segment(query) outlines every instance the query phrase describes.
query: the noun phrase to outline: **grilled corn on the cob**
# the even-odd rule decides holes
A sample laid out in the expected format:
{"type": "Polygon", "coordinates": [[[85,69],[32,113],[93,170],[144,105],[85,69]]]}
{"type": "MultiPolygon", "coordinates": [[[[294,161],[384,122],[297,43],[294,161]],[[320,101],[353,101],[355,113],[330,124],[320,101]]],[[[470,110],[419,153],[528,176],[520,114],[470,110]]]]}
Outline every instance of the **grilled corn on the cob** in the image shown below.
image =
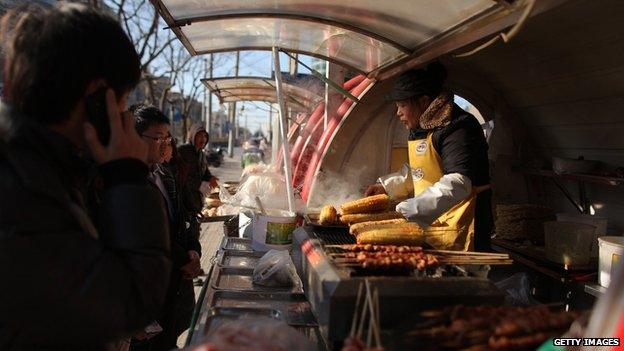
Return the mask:
{"type": "Polygon", "coordinates": [[[354,224],[349,227],[349,232],[353,235],[357,235],[358,233],[373,227],[386,224],[392,224],[405,223],[408,221],[403,218],[393,219],[377,221],[370,221],[358,223],[354,224]]]}
{"type": "Polygon", "coordinates": [[[340,208],[342,215],[346,214],[369,213],[383,211],[387,210],[389,203],[389,196],[385,194],[381,194],[363,198],[356,200],[344,203],[340,208]]]}
{"type": "Polygon", "coordinates": [[[396,245],[422,245],[425,239],[422,229],[415,223],[401,223],[397,224],[388,224],[376,226],[373,228],[369,228],[362,231],[355,237],[358,244],[396,245]]]}
{"type": "Polygon", "coordinates": [[[337,212],[335,208],[333,206],[329,205],[325,205],[321,210],[319,217],[319,224],[324,225],[328,225],[335,224],[338,220],[337,212]]]}
{"type": "Polygon", "coordinates": [[[372,221],[378,221],[392,219],[399,219],[404,217],[401,214],[395,211],[388,211],[390,212],[372,213],[348,214],[344,214],[340,216],[340,222],[347,224],[351,224],[372,221]]]}

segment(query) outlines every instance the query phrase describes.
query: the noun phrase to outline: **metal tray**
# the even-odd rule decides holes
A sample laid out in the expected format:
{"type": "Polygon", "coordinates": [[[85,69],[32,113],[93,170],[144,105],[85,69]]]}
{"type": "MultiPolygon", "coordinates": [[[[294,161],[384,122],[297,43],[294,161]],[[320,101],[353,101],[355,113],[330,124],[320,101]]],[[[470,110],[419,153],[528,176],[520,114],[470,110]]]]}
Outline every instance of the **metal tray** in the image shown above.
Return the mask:
{"type": "Polygon", "coordinates": [[[221,249],[226,250],[254,252],[253,247],[252,249],[251,239],[243,238],[229,237],[225,237],[222,242],[221,249]]]}
{"type": "Polygon", "coordinates": [[[242,308],[272,309],[279,312],[285,322],[291,326],[310,327],[316,327],[318,324],[312,312],[311,307],[305,296],[301,294],[281,293],[257,293],[226,291],[214,291],[209,306],[229,308],[231,307],[242,308]]]}
{"type": "Polygon", "coordinates": [[[222,267],[235,268],[250,268],[252,269],[256,267],[260,258],[266,253],[262,252],[234,251],[233,250],[223,250],[217,259],[216,264],[222,267]]]}
{"type": "Polygon", "coordinates": [[[273,309],[253,308],[240,308],[218,307],[213,307],[208,312],[204,323],[204,336],[215,330],[220,326],[226,323],[237,320],[243,317],[266,317],[282,321],[282,317],[279,311],[273,309]]]}
{"type": "Polygon", "coordinates": [[[253,284],[252,278],[253,274],[253,269],[224,267],[216,266],[211,279],[210,286],[216,290],[240,291],[247,292],[271,292],[294,293],[303,293],[303,290],[299,287],[267,287],[253,284]]]}

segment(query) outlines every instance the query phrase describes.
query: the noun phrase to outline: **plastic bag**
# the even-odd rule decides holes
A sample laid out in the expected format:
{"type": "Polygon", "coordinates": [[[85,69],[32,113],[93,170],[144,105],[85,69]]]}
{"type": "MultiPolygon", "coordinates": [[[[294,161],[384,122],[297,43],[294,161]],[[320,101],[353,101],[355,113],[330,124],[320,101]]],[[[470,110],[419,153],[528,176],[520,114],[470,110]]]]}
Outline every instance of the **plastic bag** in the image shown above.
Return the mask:
{"type": "Polygon", "coordinates": [[[254,270],[252,279],[253,283],[264,286],[279,287],[301,287],[302,284],[300,279],[297,274],[296,269],[288,251],[284,250],[270,250],[259,260],[258,264],[254,270]]]}
{"type": "Polygon", "coordinates": [[[184,350],[191,351],[247,351],[251,350],[260,351],[288,351],[292,350],[311,351],[317,350],[313,344],[304,335],[285,323],[277,320],[265,317],[241,317],[240,319],[221,325],[207,336],[205,341],[199,345],[190,347],[184,350]]]}
{"type": "Polygon", "coordinates": [[[533,305],[537,303],[531,296],[531,288],[529,279],[527,273],[516,273],[510,277],[500,281],[495,284],[499,289],[506,292],[505,301],[507,304],[515,306],[522,306],[533,305]]]}

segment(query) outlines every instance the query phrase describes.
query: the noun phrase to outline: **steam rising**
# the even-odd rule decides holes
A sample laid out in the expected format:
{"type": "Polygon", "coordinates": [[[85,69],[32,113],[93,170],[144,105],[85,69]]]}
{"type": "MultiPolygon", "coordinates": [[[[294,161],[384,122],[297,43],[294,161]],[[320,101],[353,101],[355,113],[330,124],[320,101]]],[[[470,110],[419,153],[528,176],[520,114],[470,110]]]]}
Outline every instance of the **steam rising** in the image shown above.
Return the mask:
{"type": "Polygon", "coordinates": [[[340,173],[329,171],[323,171],[318,174],[313,196],[309,205],[310,208],[319,208],[328,204],[337,207],[345,202],[357,199],[362,198],[366,189],[372,182],[366,168],[347,168],[346,171],[340,173]]]}

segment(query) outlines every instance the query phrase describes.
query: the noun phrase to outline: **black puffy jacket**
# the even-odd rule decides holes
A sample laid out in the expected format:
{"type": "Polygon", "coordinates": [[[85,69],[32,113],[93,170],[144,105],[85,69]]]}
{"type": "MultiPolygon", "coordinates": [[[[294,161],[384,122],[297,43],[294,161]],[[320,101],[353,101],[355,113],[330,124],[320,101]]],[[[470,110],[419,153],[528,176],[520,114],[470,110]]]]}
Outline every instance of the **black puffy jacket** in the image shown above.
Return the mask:
{"type": "Polygon", "coordinates": [[[85,169],[71,143],[60,135],[40,125],[24,123],[17,127],[6,109],[0,116],[0,275],[2,282],[0,289],[0,350],[103,350],[106,344],[127,336],[142,328],[155,318],[162,306],[168,282],[170,263],[168,256],[168,230],[162,201],[159,194],[146,182],[147,166],[138,160],[124,159],[111,162],[99,167],[105,185],[99,216],[100,228],[95,228],[87,212],[83,197],[85,169]]]}

